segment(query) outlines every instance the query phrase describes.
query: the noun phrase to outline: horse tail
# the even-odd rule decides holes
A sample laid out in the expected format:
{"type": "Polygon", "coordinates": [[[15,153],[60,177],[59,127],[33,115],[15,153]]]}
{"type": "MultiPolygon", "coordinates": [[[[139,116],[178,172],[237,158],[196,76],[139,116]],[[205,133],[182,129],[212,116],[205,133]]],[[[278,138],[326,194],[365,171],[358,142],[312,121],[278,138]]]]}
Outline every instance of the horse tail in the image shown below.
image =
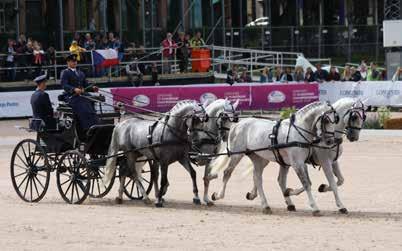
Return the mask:
{"type": "Polygon", "coordinates": [[[210,164],[212,167],[211,171],[211,175],[214,175],[221,171],[228,163],[230,159],[230,157],[227,153],[226,155],[227,147],[228,142],[222,142],[219,149],[218,154],[222,154],[212,160],[210,164]]]}
{"type": "Polygon", "coordinates": [[[109,147],[108,154],[110,156],[114,156],[107,159],[105,170],[105,175],[103,179],[103,182],[107,187],[115,174],[117,158],[115,155],[117,154],[119,150],[118,145],[118,135],[117,130],[114,130],[112,136],[111,142],[109,147]]]}

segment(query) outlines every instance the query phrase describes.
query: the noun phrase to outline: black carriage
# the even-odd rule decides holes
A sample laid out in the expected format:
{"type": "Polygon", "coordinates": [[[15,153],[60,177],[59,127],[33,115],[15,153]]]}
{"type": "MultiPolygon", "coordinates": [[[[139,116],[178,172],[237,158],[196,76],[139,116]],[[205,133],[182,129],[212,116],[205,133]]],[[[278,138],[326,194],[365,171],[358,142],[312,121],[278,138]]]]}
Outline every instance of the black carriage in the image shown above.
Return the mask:
{"type": "MultiPolygon", "coordinates": [[[[101,180],[105,173],[105,166],[108,158],[107,154],[112,135],[115,120],[120,120],[120,113],[103,112],[102,105],[104,101],[100,95],[98,113],[101,123],[90,128],[87,132],[83,133],[69,106],[61,101],[57,110],[58,114],[57,129],[49,130],[43,127],[43,121],[36,119],[31,119],[27,131],[36,132],[36,139],[25,139],[18,143],[13,152],[10,165],[11,177],[14,188],[20,198],[27,202],[39,202],[46,194],[50,180],[50,174],[55,171],[58,189],[63,199],[69,204],[81,204],[87,197],[102,198],[110,191],[119,172],[130,172],[131,169],[126,167],[126,159],[124,155],[119,155],[117,162],[117,171],[107,188],[101,180]]],[[[125,182],[125,195],[131,199],[143,199],[133,179],[133,175],[129,173],[125,182]]],[[[152,188],[152,174],[149,166],[145,165],[143,169],[144,186],[148,194],[152,188]]]]}

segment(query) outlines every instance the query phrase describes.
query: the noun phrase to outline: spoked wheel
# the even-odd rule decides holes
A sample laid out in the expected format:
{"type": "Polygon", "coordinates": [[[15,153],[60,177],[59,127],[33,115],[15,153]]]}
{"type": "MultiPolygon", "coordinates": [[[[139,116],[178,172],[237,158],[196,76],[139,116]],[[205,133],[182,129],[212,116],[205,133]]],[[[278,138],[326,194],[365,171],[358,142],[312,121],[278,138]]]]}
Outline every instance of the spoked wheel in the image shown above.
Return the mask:
{"type": "Polygon", "coordinates": [[[108,194],[112,188],[114,183],[115,178],[115,174],[112,178],[108,186],[105,186],[102,179],[103,179],[105,175],[106,161],[105,157],[101,155],[94,156],[93,154],[89,163],[90,183],[89,196],[93,198],[102,198],[108,194]]]}
{"type": "MultiPolygon", "coordinates": [[[[127,197],[133,200],[142,200],[143,196],[137,184],[133,178],[132,179],[133,175],[129,174],[128,174],[124,185],[124,192],[127,197]]],[[[153,163],[153,161],[149,159],[148,164],[143,165],[142,172],[142,176],[143,180],[142,185],[144,188],[147,194],[149,194],[152,189],[153,182],[153,176],[151,170],[151,166],[153,163]]],[[[129,173],[130,172],[128,168],[127,169],[127,164],[125,160],[120,166],[119,170],[120,174],[123,172],[129,173]]]]}
{"type": "Polygon", "coordinates": [[[26,139],[18,143],[13,152],[10,165],[11,177],[13,186],[19,197],[26,202],[38,202],[43,198],[47,191],[49,185],[50,175],[50,170],[46,153],[37,141],[30,139],[26,139]]]}
{"type": "Polygon", "coordinates": [[[64,201],[70,204],[80,204],[86,199],[89,194],[90,185],[90,181],[88,173],[88,165],[84,155],[79,152],[75,150],[67,152],[63,154],[59,160],[59,164],[56,172],[57,184],[58,190],[64,201]]]}

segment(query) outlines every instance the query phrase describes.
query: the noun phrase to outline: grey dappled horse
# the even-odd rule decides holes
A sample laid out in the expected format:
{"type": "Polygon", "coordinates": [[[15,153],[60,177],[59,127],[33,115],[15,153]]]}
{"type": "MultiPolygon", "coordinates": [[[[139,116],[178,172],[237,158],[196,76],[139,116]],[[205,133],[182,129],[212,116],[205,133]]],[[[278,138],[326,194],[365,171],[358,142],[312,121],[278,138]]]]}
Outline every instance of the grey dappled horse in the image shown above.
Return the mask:
{"type": "MultiPolygon", "coordinates": [[[[137,159],[142,158],[152,159],[156,162],[151,168],[155,176],[153,180],[154,182],[155,195],[157,199],[156,206],[163,207],[163,196],[167,192],[168,182],[167,176],[168,166],[172,163],[177,161],[189,172],[193,182],[194,203],[199,204],[198,190],[196,182],[196,173],[191,164],[189,158],[189,151],[191,146],[190,133],[193,127],[200,123],[204,122],[208,119],[204,107],[196,102],[191,100],[185,100],[179,102],[165,115],[157,121],[153,121],[135,118],[126,120],[117,124],[113,133],[108,155],[112,156],[121,151],[127,152],[126,154],[129,168],[135,169],[136,179],[137,185],[142,193],[144,202],[149,203],[150,201],[141,183],[143,181],[141,175],[143,163],[136,163],[137,159]],[[161,185],[159,190],[157,185],[158,179],[158,164],[160,165],[161,175],[161,185]]],[[[106,165],[106,173],[104,183],[108,185],[115,172],[117,158],[109,158],[106,165]]],[[[122,203],[122,196],[124,189],[124,181],[126,177],[122,176],[120,180],[119,196],[116,199],[118,203],[122,203]]]]}
{"type": "MultiPolygon", "coordinates": [[[[232,104],[228,99],[219,99],[214,101],[205,108],[209,118],[208,122],[200,124],[193,128],[192,138],[193,144],[193,150],[195,150],[199,153],[212,155],[211,154],[216,154],[219,149],[220,144],[226,144],[229,130],[232,123],[238,122],[238,116],[236,112],[239,102],[238,100],[232,104]]],[[[209,199],[208,193],[209,185],[210,162],[210,158],[201,158],[203,157],[197,159],[197,165],[205,165],[204,176],[204,194],[203,199],[206,204],[210,206],[214,204],[209,199]]]]}
{"type": "MultiPolygon", "coordinates": [[[[324,192],[333,191],[337,207],[341,213],[346,214],[349,212],[340,200],[337,187],[342,185],[344,181],[343,175],[341,173],[338,160],[343,151],[342,144],[343,135],[345,134],[347,139],[352,142],[357,141],[366,116],[365,113],[365,107],[361,100],[357,101],[351,98],[343,98],[334,103],[333,106],[340,118],[338,122],[335,126],[335,142],[337,143],[336,147],[328,149],[317,148],[313,148],[312,162],[322,167],[322,168],[330,186],[322,184],[319,188],[319,192],[324,192]],[[334,178],[334,174],[338,179],[337,183],[334,178]]],[[[289,211],[295,211],[295,207],[289,196],[301,194],[304,190],[304,188],[294,189],[287,188],[287,177],[289,166],[281,166],[279,171],[278,182],[283,193],[289,211]]],[[[251,199],[256,198],[257,188],[255,185],[250,193],[252,195],[246,197],[251,199]]]]}
{"type": "MultiPolygon", "coordinates": [[[[296,146],[280,148],[279,151],[283,161],[290,163],[295,170],[308,195],[309,203],[313,211],[313,215],[319,215],[319,210],[311,192],[311,187],[307,172],[307,166],[305,163],[311,152],[311,147],[314,145],[331,146],[334,142],[334,133],[335,129],[334,124],[337,118],[337,114],[329,104],[321,102],[314,102],[297,111],[291,119],[287,119],[280,123],[277,132],[277,145],[295,142],[300,142],[302,146],[296,146]]],[[[229,132],[228,147],[231,153],[231,156],[224,155],[220,156],[213,161],[213,173],[226,165],[227,161],[230,161],[224,172],[223,183],[220,192],[212,194],[212,199],[216,200],[224,198],[227,183],[233,171],[240,161],[246,154],[251,160],[253,164],[253,176],[261,202],[263,209],[263,213],[271,214],[271,210],[268,204],[263,190],[262,179],[263,168],[271,161],[278,162],[278,158],[271,149],[254,151],[254,150],[266,148],[272,145],[270,136],[277,122],[266,119],[247,118],[232,126],[229,132]]],[[[223,149],[219,152],[225,152],[227,149],[223,149]]]]}

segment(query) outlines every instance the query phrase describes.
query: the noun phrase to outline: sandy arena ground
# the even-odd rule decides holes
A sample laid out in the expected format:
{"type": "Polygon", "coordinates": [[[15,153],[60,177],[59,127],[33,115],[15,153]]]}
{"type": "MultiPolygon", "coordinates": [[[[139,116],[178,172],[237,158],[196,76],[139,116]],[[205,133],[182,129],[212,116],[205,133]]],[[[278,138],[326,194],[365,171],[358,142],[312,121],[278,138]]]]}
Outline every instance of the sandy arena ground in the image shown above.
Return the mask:
{"type": "MultiPolygon", "coordinates": [[[[360,142],[345,144],[345,152],[340,161],[346,182],[340,189],[341,198],[350,211],[348,216],[338,214],[332,193],[321,194],[317,192],[317,187],[325,180],[323,172],[311,169],[310,173],[317,202],[323,214],[323,217],[312,217],[305,194],[293,199],[299,211],[293,213],[287,212],[276,179],[279,167],[272,163],[266,169],[264,177],[265,190],[274,215],[262,215],[259,198],[249,203],[244,196],[251,186],[251,177],[242,178],[243,169],[236,170],[228,186],[226,198],[212,207],[192,205],[191,181],[188,174],[179,165],[173,165],[169,171],[170,187],[166,197],[167,203],[165,208],[155,208],[136,201],[127,201],[122,205],[116,205],[113,200],[117,193],[117,185],[105,199],[89,199],[82,205],[66,205],[58,193],[54,174],[51,178],[50,188],[42,202],[35,204],[29,204],[21,201],[13,190],[9,175],[9,163],[12,150],[18,141],[25,137],[34,136],[12,128],[16,124],[25,124],[25,121],[0,121],[0,250],[109,250],[113,249],[126,250],[162,249],[171,250],[247,250],[251,249],[266,250],[402,250],[402,192],[401,188],[402,176],[402,133],[398,132],[379,134],[365,131],[360,142]]],[[[299,187],[299,182],[291,170],[289,181],[289,187],[299,187]]],[[[198,169],[198,179],[201,192],[203,185],[201,178],[202,170],[198,169]]],[[[211,192],[217,191],[219,182],[213,182],[211,192]]]]}

